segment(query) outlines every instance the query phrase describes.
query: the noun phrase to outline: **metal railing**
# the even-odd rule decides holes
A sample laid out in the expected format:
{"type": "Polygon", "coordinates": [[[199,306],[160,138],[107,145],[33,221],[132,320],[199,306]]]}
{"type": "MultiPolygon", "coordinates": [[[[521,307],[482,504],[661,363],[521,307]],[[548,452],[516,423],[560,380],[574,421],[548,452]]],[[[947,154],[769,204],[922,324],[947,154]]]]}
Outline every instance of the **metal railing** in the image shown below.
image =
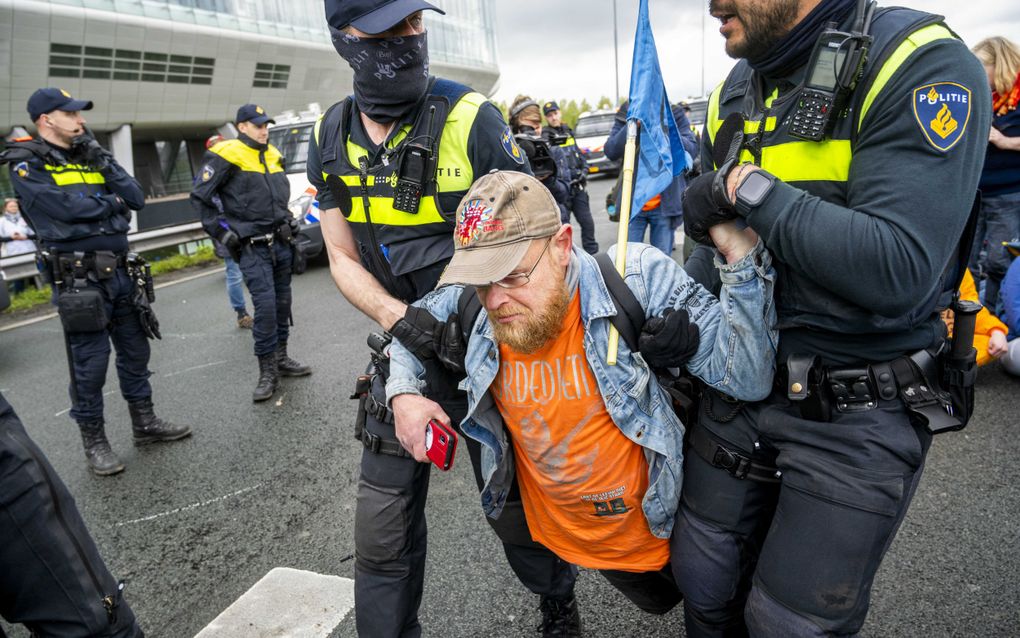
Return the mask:
{"type": "MultiPolygon", "coordinates": [[[[129,234],[128,236],[130,251],[139,253],[209,238],[199,221],[185,224],[129,234]]],[[[33,277],[39,274],[36,265],[34,252],[0,259],[0,268],[8,281],[33,277]]]]}

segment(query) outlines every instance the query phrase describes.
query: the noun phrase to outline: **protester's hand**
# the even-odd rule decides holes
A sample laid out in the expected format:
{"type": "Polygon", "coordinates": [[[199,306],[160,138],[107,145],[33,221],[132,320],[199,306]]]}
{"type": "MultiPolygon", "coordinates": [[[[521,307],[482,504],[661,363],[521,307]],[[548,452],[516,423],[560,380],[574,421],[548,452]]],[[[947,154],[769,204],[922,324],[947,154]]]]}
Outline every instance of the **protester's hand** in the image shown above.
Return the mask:
{"type": "Polygon", "coordinates": [[[739,216],[732,205],[724,198],[717,196],[715,182],[719,171],[711,171],[697,177],[690,182],[683,194],[682,204],[685,233],[699,243],[710,244],[709,229],[716,224],[735,219],[739,216]]]}
{"type": "Polygon", "coordinates": [[[1006,149],[1007,137],[1003,133],[993,126],[990,130],[989,139],[989,143],[1001,149],[1006,149]]]}
{"type": "Polygon", "coordinates": [[[433,358],[436,354],[434,347],[437,332],[439,332],[441,327],[439,322],[426,310],[415,306],[407,306],[404,316],[395,323],[388,331],[395,338],[421,361],[433,358]]]}
{"type": "Polygon", "coordinates": [[[465,357],[467,345],[464,338],[459,316],[457,313],[451,313],[445,323],[440,324],[433,337],[433,350],[442,364],[454,373],[463,374],[465,370],[465,357]]]}
{"type": "Polygon", "coordinates": [[[27,239],[27,236],[23,234],[16,231],[10,236],[14,240],[23,240],[27,239]]]}
{"type": "Polygon", "coordinates": [[[714,226],[709,229],[711,240],[717,250],[721,253],[728,264],[733,264],[741,259],[754,249],[758,241],[758,235],[754,230],[748,227],[742,227],[732,220],[714,226]]]}
{"type": "Polygon", "coordinates": [[[425,432],[428,422],[433,419],[450,426],[450,420],[439,404],[420,395],[412,394],[402,394],[392,398],[391,407],[394,417],[395,430],[398,441],[418,462],[429,462],[425,450],[425,432]]]}
{"type": "Polygon", "coordinates": [[[990,336],[988,348],[988,352],[989,356],[996,358],[1000,357],[1008,352],[1008,345],[1006,336],[1001,330],[993,330],[990,336]]]}
{"type": "Polygon", "coordinates": [[[642,356],[651,367],[660,369],[671,368],[682,368],[697,351],[700,343],[700,333],[698,325],[690,321],[689,313],[684,309],[667,308],[662,315],[646,320],[638,340],[639,350],[642,356]]]}

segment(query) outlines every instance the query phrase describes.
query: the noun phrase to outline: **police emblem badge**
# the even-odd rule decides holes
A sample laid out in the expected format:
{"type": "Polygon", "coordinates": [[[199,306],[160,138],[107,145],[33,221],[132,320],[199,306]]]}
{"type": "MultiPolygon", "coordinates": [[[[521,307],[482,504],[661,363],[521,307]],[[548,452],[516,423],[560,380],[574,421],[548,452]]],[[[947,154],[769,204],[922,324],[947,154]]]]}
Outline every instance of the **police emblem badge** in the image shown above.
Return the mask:
{"type": "Polygon", "coordinates": [[[926,140],[935,148],[941,151],[948,151],[962,139],[966,129],[971,111],[971,90],[959,84],[951,82],[940,82],[920,86],[913,90],[912,101],[915,118],[926,140]]]}
{"type": "Polygon", "coordinates": [[[202,182],[208,182],[212,178],[216,171],[209,165],[205,165],[202,170],[201,176],[202,182]]]}
{"type": "Polygon", "coordinates": [[[507,126],[501,136],[501,143],[504,150],[507,154],[519,164],[524,164],[524,156],[523,152],[516,142],[510,128],[507,126]]]}
{"type": "Polygon", "coordinates": [[[27,162],[23,161],[14,166],[14,171],[19,177],[23,179],[27,177],[29,173],[29,167],[27,162]]]}

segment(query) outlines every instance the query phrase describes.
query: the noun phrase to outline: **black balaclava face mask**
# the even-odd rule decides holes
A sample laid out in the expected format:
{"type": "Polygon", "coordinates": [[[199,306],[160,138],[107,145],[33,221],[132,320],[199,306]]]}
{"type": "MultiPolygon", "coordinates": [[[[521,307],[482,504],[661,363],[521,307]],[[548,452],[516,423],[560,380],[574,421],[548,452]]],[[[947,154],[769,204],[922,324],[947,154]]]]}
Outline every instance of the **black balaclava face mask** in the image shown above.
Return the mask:
{"type": "Polygon", "coordinates": [[[397,120],[412,110],[427,91],[429,72],[429,63],[426,33],[409,36],[386,38],[362,38],[331,28],[332,42],[339,55],[348,62],[354,72],[354,94],[359,110],[376,122],[385,123],[397,120]]]}

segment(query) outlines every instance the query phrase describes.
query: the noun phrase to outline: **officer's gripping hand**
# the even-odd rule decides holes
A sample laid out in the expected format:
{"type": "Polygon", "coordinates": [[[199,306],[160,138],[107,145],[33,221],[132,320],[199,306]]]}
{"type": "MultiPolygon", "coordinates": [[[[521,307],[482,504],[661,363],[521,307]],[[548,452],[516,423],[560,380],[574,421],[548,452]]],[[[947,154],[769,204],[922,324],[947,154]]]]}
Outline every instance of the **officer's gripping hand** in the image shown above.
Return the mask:
{"type": "Polygon", "coordinates": [[[224,246],[234,261],[239,262],[241,257],[242,249],[242,244],[240,238],[237,233],[231,230],[226,230],[220,235],[219,239],[220,243],[224,246]]]}
{"type": "Polygon", "coordinates": [[[725,176],[718,171],[712,171],[698,176],[690,182],[683,194],[682,203],[685,233],[699,243],[711,245],[709,230],[712,226],[738,218],[738,214],[725,195],[725,176]],[[719,192],[719,182],[723,183],[723,190],[719,192]]]}
{"type": "Polygon", "coordinates": [[[428,422],[433,419],[450,426],[450,419],[438,403],[417,394],[402,394],[392,398],[391,407],[394,417],[395,433],[400,444],[419,462],[429,462],[425,450],[425,432],[428,422]]]}
{"type": "Polygon", "coordinates": [[[433,349],[437,357],[444,366],[451,371],[458,374],[465,374],[465,358],[467,345],[465,341],[458,313],[451,313],[445,323],[439,324],[433,338],[433,349]]]}
{"type": "Polygon", "coordinates": [[[434,347],[436,336],[441,330],[442,326],[427,310],[413,306],[407,306],[404,317],[399,320],[387,331],[422,362],[432,358],[436,355],[434,347]]]}
{"type": "Polygon", "coordinates": [[[689,313],[684,309],[667,308],[662,315],[646,320],[638,341],[639,350],[642,356],[651,367],[656,369],[675,368],[683,368],[696,353],[700,342],[700,331],[698,325],[690,321],[689,313]]]}
{"type": "Polygon", "coordinates": [[[108,168],[113,158],[112,153],[102,147],[100,143],[89,133],[83,133],[72,140],[71,148],[73,152],[83,159],[85,163],[94,168],[101,170],[108,168]]]}

